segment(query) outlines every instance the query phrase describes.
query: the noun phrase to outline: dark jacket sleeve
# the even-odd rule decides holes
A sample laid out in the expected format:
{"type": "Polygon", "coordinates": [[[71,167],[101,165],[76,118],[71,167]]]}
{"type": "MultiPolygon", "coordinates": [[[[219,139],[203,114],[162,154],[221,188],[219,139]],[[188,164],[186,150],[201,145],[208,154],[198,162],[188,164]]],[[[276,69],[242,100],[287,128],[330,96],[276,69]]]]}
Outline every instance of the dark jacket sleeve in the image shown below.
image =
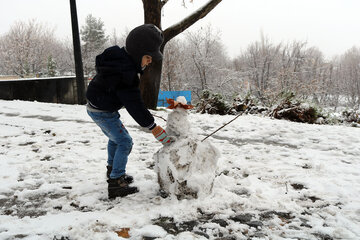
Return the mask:
{"type": "Polygon", "coordinates": [[[145,106],[141,97],[140,91],[139,88],[134,88],[121,90],[121,89],[117,90],[117,96],[132,117],[139,125],[143,127],[150,128],[154,125],[154,119],[152,115],[145,106]]]}

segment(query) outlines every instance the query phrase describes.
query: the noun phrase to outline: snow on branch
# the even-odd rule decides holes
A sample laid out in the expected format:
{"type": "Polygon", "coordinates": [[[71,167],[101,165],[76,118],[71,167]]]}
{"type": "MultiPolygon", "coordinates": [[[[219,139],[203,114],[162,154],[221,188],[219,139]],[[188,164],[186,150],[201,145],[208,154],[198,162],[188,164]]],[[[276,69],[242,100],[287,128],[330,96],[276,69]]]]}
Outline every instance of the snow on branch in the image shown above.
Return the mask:
{"type": "Polygon", "coordinates": [[[164,31],[164,42],[167,42],[177,35],[185,30],[193,24],[200,19],[205,17],[208,13],[216,7],[222,0],[211,0],[199,9],[192,14],[181,21],[171,26],[164,31]]]}

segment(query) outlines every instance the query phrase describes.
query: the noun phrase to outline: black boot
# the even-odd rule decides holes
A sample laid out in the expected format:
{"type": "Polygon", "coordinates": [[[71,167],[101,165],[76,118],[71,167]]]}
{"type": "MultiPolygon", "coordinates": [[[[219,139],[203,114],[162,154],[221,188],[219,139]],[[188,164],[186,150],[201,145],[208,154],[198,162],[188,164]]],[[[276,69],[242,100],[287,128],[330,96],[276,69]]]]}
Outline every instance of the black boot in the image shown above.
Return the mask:
{"type": "MultiPolygon", "coordinates": [[[[124,176],[124,180],[129,184],[133,182],[133,177],[129,175],[125,174],[124,176]]],[[[112,170],[112,166],[107,166],[107,174],[106,174],[108,179],[110,179],[110,175],[112,170]]]]}
{"type": "Polygon", "coordinates": [[[124,175],[119,178],[115,179],[109,179],[107,180],[108,184],[108,195],[109,199],[113,199],[117,197],[124,197],[131,194],[138,192],[138,188],[129,186],[129,184],[125,179],[124,175]]]}

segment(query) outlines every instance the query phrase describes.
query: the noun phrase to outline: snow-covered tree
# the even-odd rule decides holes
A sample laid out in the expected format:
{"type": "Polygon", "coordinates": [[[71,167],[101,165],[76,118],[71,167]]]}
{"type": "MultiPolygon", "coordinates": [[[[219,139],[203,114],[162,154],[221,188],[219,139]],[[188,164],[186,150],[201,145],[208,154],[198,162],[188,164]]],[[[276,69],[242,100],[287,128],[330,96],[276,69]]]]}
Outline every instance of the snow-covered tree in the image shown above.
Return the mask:
{"type": "Polygon", "coordinates": [[[112,46],[117,45],[121,47],[125,45],[126,38],[129,32],[129,30],[127,29],[120,35],[118,35],[116,29],[113,29],[112,33],[109,37],[108,46],[112,46]]]}
{"type": "Polygon", "coordinates": [[[163,66],[162,73],[161,89],[169,91],[184,90],[188,90],[186,84],[182,80],[184,68],[184,51],[183,47],[184,41],[177,39],[172,39],[166,46],[164,50],[163,66]]]}
{"type": "Polygon", "coordinates": [[[83,42],[82,47],[82,54],[84,71],[85,75],[91,75],[95,74],[95,57],[103,51],[105,47],[105,45],[108,40],[108,36],[106,36],[104,26],[104,22],[100,18],[98,19],[90,14],[86,18],[85,25],[81,27],[80,33],[82,42],[83,42]]]}
{"type": "Polygon", "coordinates": [[[223,44],[221,43],[220,32],[213,29],[211,25],[207,25],[207,26],[192,32],[188,32],[186,35],[186,45],[184,54],[186,57],[184,64],[184,72],[186,81],[194,93],[199,97],[204,90],[209,90],[229,96],[233,95],[240,88],[240,78],[235,70],[230,67],[230,63],[223,44]]]}
{"type": "Polygon", "coordinates": [[[60,75],[75,75],[74,70],[74,59],[73,44],[71,39],[66,39],[62,41],[57,43],[57,46],[55,50],[54,48],[54,55],[53,56],[56,61],[57,67],[57,71],[58,71],[60,75]]]}
{"type": "Polygon", "coordinates": [[[3,46],[5,39],[5,37],[4,36],[0,36],[0,75],[4,75],[8,73],[7,72],[5,65],[5,56],[2,51],[3,51],[3,46]]]}
{"type": "Polygon", "coordinates": [[[274,44],[267,38],[262,35],[261,40],[253,43],[234,61],[234,68],[239,71],[245,80],[250,86],[250,91],[262,100],[270,104],[277,99],[278,96],[285,92],[292,92],[304,99],[310,99],[319,103],[324,102],[328,102],[330,98],[336,102],[336,98],[335,94],[339,95],[338,91],[332,91],[330,96],[330,88],[337,88],[333,74],[333,64],[325,61],[322,53],[318,48],[312,47],[308,47],[306,42],[294,41],[286,44],[282,43],[274,44]]]}
{"type": "Polygon", "coordinates": [[[48,58],[51,55],[53,55],[54,49],[53,47],[56,42],[54,35],[54,30],[42,24],[38,23],[34,20],[31,20],[27,22],[16,22],[5,35],[1,38],[0,45],[0,53],[3,65],[3,71],[7,74],[14,74],[23,77],[34,76],[46,71],[48,58]]]}
{"type": "Polygon", "coordinates": [[[47,71],[48,69],[47,74],[50,77],[54,77],[56,74],[56,69],[57,65],[55,61],[51,55],[48,58],[47,71]]]}
{"type": "Polygon", "coordinates": [[[251,44],[243,54],[244,62],[246,63],[245,70],[247,76],[247,80],[251,85],[251,91],[260,98],[263,98],[266,93],[272,89],[275,84],[277,64],[278,64],[279,51],[282,44],[273,44],[268,38],[261,34],[261,40],[255,42],[251,44]]]}
{"type": "Polygon", "coordinates": [[[352,47],[354,48],[349,49],[346,53],[341,56],[340,64],[341,70],[340,76],[343,80],[343,86],[344,92],[347,98],[347,100],[353,107],[360,108],[360,48],[356,47],[352,47]]]}

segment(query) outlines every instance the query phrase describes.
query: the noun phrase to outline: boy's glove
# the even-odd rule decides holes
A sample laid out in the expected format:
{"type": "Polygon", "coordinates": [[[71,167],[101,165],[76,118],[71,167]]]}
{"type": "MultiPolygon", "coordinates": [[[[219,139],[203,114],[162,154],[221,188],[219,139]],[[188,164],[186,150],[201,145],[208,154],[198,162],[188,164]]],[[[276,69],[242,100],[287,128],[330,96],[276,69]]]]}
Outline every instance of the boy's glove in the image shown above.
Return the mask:
{"type": "Polygon", "coordinates": [[[159,141],[163,144],[170,143],[171,141],[171,140],[163,128],[159,126],[156,126],[153,130],[152,128],[152,133],[158,141],[159,141]]]}

